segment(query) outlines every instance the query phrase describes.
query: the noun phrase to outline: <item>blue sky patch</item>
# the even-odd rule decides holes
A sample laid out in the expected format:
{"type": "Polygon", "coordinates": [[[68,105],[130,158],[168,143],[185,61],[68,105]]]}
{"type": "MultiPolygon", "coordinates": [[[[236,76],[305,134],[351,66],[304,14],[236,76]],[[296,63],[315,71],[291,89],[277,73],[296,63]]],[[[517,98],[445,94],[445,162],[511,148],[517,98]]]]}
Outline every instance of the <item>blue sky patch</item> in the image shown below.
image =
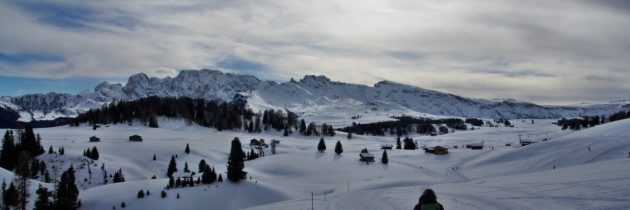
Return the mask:
{"type": "Polygon", "coordinates": [[[267,77],[266,78],[265,73],[271,70],[271,68],[264,64],[253,61],[248,60],[235,56],[227,56],[226,58],[220,61],[216,64],[219,68],[231,70],[235,70],[241,73],[247,74],[251,74],[257,76],[262,79],[271,79],[267,77]]]}
{"type": "Polygon", "coordinates": [[[22,64],[32,62],[59,62],[64,61],[64,58],[60,56],[51,55],[45,54],[38,54],[30,53],[16,54],[12,55],[8,54],[0,53],[0,62],[10,64],[22,64]]]}
{"type": "Polygon", "coordinates": [[[37,21],[42,24],[56,26],[56,27],[74,29],[91,29],[93,24],[101,24],[115,26],[125,28],[132,29],[139,25],[139,21],[130,15],[124,14],[119,11],[106,13],[87,7],[79,5],[73,5],[61,3],[39,2],[13,1],[14,4],[25,11],[37,17],[37,21]]]}

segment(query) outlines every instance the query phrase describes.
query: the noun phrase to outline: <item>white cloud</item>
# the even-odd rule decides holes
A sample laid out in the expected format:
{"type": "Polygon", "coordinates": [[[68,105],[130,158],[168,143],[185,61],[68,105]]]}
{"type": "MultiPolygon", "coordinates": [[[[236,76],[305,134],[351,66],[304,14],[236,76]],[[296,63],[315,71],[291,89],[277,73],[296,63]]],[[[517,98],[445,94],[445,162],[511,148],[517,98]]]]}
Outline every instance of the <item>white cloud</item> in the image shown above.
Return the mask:
{"type": "Polygon", "coordinates": [[[624,7],[603,5],[595,1],[433,1],[335,1],[329,0],[309,2],[272,0],[254,1],[152,1],[94,2],[70,1],[63,3],[97,13],[79,22],[82,28],[70,28],[43,23],[41,13],[34,13],[14,2],[0,2],[0,27],[12,29],[0,31],[0,53],[43,53],[64,56],[65,62],[14,64],[1,64],[0,74],[39,77],[99,76],[103,77],[122,76],[143,72],[158,76],[172,76],[176,69],[214,68],[224,59],[237,57],[270,68],[257,74],[282,80],[307,74],[324,74],[336,80],[367,84],[385,79],[474,97],[493,98],[514,98],[544,103],[571,103],[581,101],[599,101],[627,97],[628,86],[624,81],[630,80],[630,42],[629,33],[630,17],[624,7]]]}

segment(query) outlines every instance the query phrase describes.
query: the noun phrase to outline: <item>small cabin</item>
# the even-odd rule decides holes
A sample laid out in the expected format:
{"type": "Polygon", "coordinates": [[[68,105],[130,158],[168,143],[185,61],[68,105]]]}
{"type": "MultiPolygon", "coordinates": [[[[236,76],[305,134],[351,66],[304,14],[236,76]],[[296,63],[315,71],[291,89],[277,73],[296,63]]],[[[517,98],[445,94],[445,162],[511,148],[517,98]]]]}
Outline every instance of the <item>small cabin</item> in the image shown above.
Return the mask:
{"type": "Polygon", "coordinates": [[[389,144],[383,144],[379,147],[381,147],[381,149],[386,150],[391,150],[393,149],[393,145],[389,144]]]}
{"type": "Polygon", "coordinates": [[[484,142],[480,142],[482,143],[476,143],[466,144],[466,148],[468,148],[474,150],[482,150],[484,147],[484,142]]]}
{"type": "Polygon", "coordinates": [[[141,136],[137,135],[131,135],[133,136],[129,136],[129,141],[140,142],[144,141],[143,140],[141,136]]]}
{"type": "Polygon", "coordinates": [[[89,138],[89,141],[92,142],[100,142],[100,138],[96,137],[97,136],[93,136],[89,138]]]}
{"type": "Polygon", "coordinates": [[[367,149],[363,149],[360,154],[360,161],[365,162],[369,164],[371,162],[375,162],[374,155],[368,152],[367,149]]]}
{"type": "Polygon", "coordinates": [[[439,155],[443,155],[448,154],[448,149],[444,147],[440,146],[437,146],[433,148],[434,152],[434,154],[439,155]]]}
{"type": "Polygon", "coordinates": [[[264,139],[256,140],[258,139],[253,139],[251,140],[250,141],[250,147],[254,147],[258,148],[259,147],[264,148],[268,148],[268,144],[266,144],[264,139]]]}
{"type": "Polygon", "coordinates": [[[435,146],[437,147],[428,148],[424,148],[425,152],[426,153],[439,155],[443,155],[448,154],[448,149],[444,147],[440,146],[435,146]]]}
{"type": "Polygon", "coordinates": [[[525,146],[535,143],[534,141],[530,140],[519,140],[519,144],[520,142],[521,146],[525,146]]]}

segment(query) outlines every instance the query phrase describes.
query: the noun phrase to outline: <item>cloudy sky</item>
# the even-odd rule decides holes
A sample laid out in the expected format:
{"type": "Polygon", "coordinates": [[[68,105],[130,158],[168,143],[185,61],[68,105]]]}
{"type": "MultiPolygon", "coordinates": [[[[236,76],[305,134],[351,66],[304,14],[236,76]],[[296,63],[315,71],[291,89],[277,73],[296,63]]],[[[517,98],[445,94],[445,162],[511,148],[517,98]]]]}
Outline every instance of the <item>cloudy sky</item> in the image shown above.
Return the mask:
{"type": "Polygon", "coordinates": [[[213,68],[255,75],[263,79],[286,81],[291,77],[300,78],[307,74],[325,75],[333,80],[371,85],[380,80],[388,80],[472,97],[487,98],[512,98],[546,104],[564,104],[582,102],[596,102],[630,98],[630,2],[623,0],[492,1],[486,0],[430,0],[416,1],[332,0],[306,1],[268,0],[244,1],[239,0],[197,1],[52,1],[46,3],[24,0],[8,0],[0,2],[0,95],[14,95],[33,92],[54,91],[75,93],[92,87],[102,80],[123,81],[130,75],[141,72],[158,77],[173,76],[181,69],[213,68]]]}

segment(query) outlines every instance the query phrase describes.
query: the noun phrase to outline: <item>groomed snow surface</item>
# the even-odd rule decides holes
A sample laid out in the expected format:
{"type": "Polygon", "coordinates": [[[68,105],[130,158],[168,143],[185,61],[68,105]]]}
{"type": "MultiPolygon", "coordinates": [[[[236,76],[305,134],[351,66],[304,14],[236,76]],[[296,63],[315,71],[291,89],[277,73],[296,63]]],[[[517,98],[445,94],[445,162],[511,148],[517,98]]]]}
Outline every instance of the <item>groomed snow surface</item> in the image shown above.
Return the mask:
{"type": "MultiPolygon", "coordinates": [[[[81,188],[80,196],[85,210],[118,209],[124,200],[128,209],[281,209],[354,209],[413,209],[421,193],[427,188],[434,189],[445,209],[630,209],[630,203],[630,130],[630,120],[614,122],[575,132],[563,131],[548,120],[536,120],[533,125],[530,120],[513,120],[514,128],[503,127],[493,128],[485,127],[472,131],[462,131],[440,136],[411,136],[422,146],[460,146],[459,150],[450,147],[448,155],[438,156],[425,153],[421,150],[388,150],[389,165],[380,164],[381,151],[378,145],[395,143],[393,137],[355,136],[349,141],[344,133],[338,132],[337,136],[325,138],[327,149],[323,154],[316,151],[319,137],[280,137],[281,133],[250,134],[239,132],[220,132],[175,120],[160,119],[160,128],[149,128],[139,125],[117,125],[103,126],[95,131],[90,126],[35,129],[43,137],[44,148],[65,146],[65,156],[43,155],[39,159],[56,162],[48,164],[66,167],[71,162],[77,169],[77,181],[81,188]],[[227,182],[167,190],[167,198],[160,198],[160,193],[167,184],[166,169],[171,155],[177,155],[177,167],[182,172],[185,161],[194,172],[200,160],[204,159],[225,177],[226,165],[230,142],[235,137],[239,137],[245,151],[249,151],[249,139],[281,140],[275,156],[268,149],[265,156],[245,163],[249,178],[237,184],[227,182]],[[102,185],[102,163],[110,175],[122,167],[127,182],[102,185]],[[96,145],[100,153],[100,159],[90,163],[93,174],[90,180],[82,151],[96,145]],[[365,147],[376,156],[376,162],[368,165],[358,161],[359,152],[365,147]],[[487,146],[482,150],[461,149],[462,144],[483,142],[487,146]],[[519,136],[539,142],[525,147],[516,146],[519,136]],[[334,145],[339,140],[345,149],[342,155],[334,154],[334,145]],[[144,142],[129,142],[128,137],[135,134],[142,135],[144,142]],[[140,189],[150,191],[151,195],[141,199],[135,198],[140,189]],[[102,142],[90,143],[88,138],[94,135],[100,137],[102,142]],[[192,150],[190,154],[183,153],[187,142],[192,150]],[[159,179],[149,179],[155,174],[159,179]],[[157,161],[151,160],[155,153],[157,161]]],[[[1,178],[11,180],[12,172],[0,171],[1,178]]]]}

